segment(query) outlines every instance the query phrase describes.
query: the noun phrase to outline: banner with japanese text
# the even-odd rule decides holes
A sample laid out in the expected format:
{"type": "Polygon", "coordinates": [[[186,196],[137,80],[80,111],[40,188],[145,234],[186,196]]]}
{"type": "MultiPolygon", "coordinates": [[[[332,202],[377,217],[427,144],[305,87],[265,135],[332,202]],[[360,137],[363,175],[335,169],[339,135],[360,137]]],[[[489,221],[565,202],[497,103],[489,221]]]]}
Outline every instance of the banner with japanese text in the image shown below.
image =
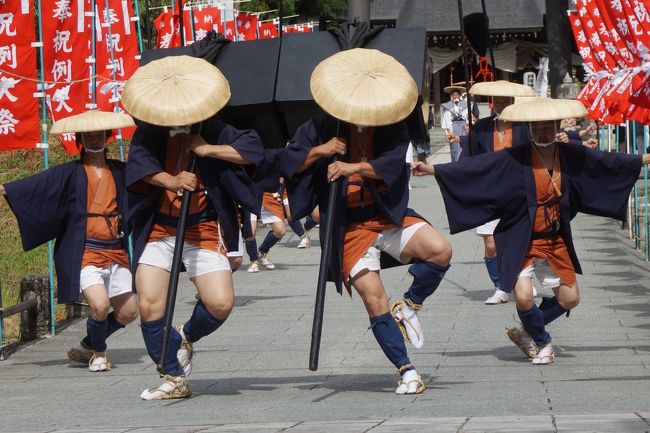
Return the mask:
{"type": "Polygon", "coordinates": [[[13,0],[6,2],[0,2],[0,150],[26,149],[35,148],[40,140],[39,115],[38,99],[34,95],[37,89],[36,82],[37,77],[36,64],[36,49],[30,45],[35,40],[34,13],[34,5],[32,0],[13,0]]]}
{"type": "MultiPolygon", "coordinates": [[[[92,14],[92,0],[57,0],[49,2],[43,2],[42,11],[43,34],[42,32],[44,64],[43,68],[46,85],[47,104],[53,121],[81,113],[88,109],[92,103],[92,97],[89,84],[92,73],[92,52],[90,44],[92,29],[92,22],[86,19],[86,13],[92,14]]],[[[61,140],[68,153],[77,153],[78,149],[74,133],[61,134],[61,140]]]]}
{"type": "Polygon", "coordinates": [[[259,20],[257,15],[253,14],[243,13],[239,13],[236,20],[237,26],[237,40],[242,41],[250,40],[254,40],[258,38],[257,33],[258,22],[259,20]]]}
{"type": "MultiPolygon", "coordinates": [[[[135,26],[133,6],[130,0],[98,0],[96,14],[99,18],[99,23],[96,27],[96,73],[97,77],[96,88],[97,109],[104,111],[124,111],[120,99],[126,81],[135,71],[139,65],[139,55],[137,35],[135,26]]],[[[134,128],[122,130],[122,138],[130,138],[134,132],[134,128]]]]}
{"type": "Polygon", "coordinates": [[[266,39],[277,38],[279,37],[278,28],[278,24],[275,20],[269,22],[259,23],[259,31],[258,29],[260,39],[266,39]]]}
{"type": "Polygon", "coordinates": [[[191,17],[190,28],[193,34],[193,38],[192,42],[198,41],[204,39],[209,31],[214,30],[220,33],[223,27],[220,8],[214,7],[204,7],[200,5],[191,9],[190,13],[191,17]]]}

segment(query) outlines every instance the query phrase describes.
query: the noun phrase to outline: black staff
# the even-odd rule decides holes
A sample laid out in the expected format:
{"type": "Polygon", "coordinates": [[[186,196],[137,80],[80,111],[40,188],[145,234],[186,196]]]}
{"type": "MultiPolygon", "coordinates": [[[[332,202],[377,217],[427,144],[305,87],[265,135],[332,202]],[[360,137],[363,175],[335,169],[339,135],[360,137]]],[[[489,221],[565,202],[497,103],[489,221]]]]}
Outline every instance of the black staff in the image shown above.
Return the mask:
{"type": "MultiPolygon", "coordinates": [[[[342,178],[340,178],[330,184],[325,225],[325,234],[322,245],[319,274],[318,279],[313,321],[310,354],[309,369],[315,372],[318,368],[318,363],[323,320],[326,286],[330,260],[331,243],[334,219],[334,214],[336,210],[336,202],[340,193],[342,178]]],[[[340,160],[340,155],[335,155],[332,162],[336,162],[340,160]]],[[[337,137],[339,130],[339,122],[337,122],[337,137]]]]}
{"type": "Polygon", "coordinates": [[[476,144],[472,142],[471,138],[472,134],[471,122],[473,110],[473,98],[469,91],[469,86],[471,86],[468,59],[468,52],[466,42],[462,6],[462,0],[458,0],[458,10],[460,26],[461,36],[462,53],[464,68],[464,72],[466,84],[468,90],[467,94],[468,116],[469,129],[468,134],[468,140],[470,144],[470,156],[474,155],[477,152],[475,148],[476,144]]]}
{"type": "MultiPolygon", "coordinates": [[[[165,364],[167,358],[169,346],[169,340],[172,324],[181,266],[185,234],[192,192],[185,190],[183,192],[181,206],[178,221],[175,243],[167,295],[164,322],[162,352],[160,361],[157,367],[159,373],[164,374],[166,365],[165,364]]],[[[187,171],[191,173],[195,172],[196,161],[196,157],[194,153],[190,151],[187,171]]]]}

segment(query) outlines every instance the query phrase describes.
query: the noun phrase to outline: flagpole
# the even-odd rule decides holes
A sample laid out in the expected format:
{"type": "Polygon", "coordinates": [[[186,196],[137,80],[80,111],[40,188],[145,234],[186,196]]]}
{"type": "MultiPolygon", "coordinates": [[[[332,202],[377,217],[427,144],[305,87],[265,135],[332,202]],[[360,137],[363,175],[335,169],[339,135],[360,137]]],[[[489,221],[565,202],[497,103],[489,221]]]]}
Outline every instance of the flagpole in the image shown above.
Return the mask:
{"type": "MultiPolygon", "coordinates": [[[[40,89],[42,94],[41,109],[41,141],[40,145],[43,149],[44,157],[44,169],[47,170],[49,166],[49,156],[48,139],[47,122],[46,99],[46,94],[44,72],[43,35],[42,12],[42,2],[39,0],[37,1],[38,13],[38,29],[39,33],[37,45],[39,49],[39,54],[40,64],[39,75],[40,89]]],[[[50,333],[53,337],[56,332],[55,316],[54,287],[53,242],[49,240],[48,245],[48,259],[49,281],[50,309],[50,333]]]]}
{"type": "MultiPolygon", "coordinates": [[[[181,47],[185,47],[184,25],[184,19],[183,0],[176,0],[176,4],[178,8],[179,12],[179,31],[181,47]]],[[[173,40],[173,35],[172,38],[173,40]]]]}
{"type": "Polygon", "coordinates": [[[135,16],[132,20],[136,23],[136,29],[138,37],[138,43],[139,53],[141,54],[143,50],[142,30],[141,28],[140,17],[139,4],[138,0],[134,0],[133,3],[134,10],[135,16]]]}

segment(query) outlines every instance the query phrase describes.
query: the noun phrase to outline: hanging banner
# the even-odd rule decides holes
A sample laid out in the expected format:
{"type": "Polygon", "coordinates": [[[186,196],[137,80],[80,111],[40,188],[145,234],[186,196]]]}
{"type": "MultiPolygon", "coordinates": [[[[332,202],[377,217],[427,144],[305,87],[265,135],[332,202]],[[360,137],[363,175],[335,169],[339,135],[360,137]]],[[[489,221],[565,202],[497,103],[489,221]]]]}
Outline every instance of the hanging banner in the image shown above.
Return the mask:
{"type": "Polygon", "coordinates": [[[257,40],[257,34],[258,22],[259,20],[257,15],[244,13],[239,13],[236,20],[237,26],[237,40],[241,41],[248,40],[257,40]]]}
{"type": "Polygon", "coordinates": [[[178,14],[174,14],[172,11],[165,7],[162,12],[154,21],[154,26],[157,32],[156,44],[156,48],[168,48],[177,47],[181,46],[180,41],[178,21],[178,14]]]}
{"type": "Polygon", "coordinates": [[[200,5],[191,10],[191,15],[193,24],[192,28],[194,36],[194,41],[198,41],[204,39],[209,31],[214,30],[221,33],[222,27],[221,22],[222,21],[221,14],[221,10],[217,7],[204,7],[200,5]]]}
{"type": "Polygon", "coordinates": [[[236,25],[234,20],[229,20],[231,21],[225,21],[223,24],[223,28],[224,32],[223,33],[224,37],[232,41],[236,41],[236,25]]]}
{"type": "MultiPolygon", "coordinates": [[[[60,0],[52,2],[44,2],[42,11],[43,33],[44,76],[47,83],[46,88],[46,95],[48,107],[53,121],[84,112],[92,101],[91,95],[89,91],[89,76],[91,52],[90,39],[92,33],[90,20],[85,21],[85,12],[92,13],[92,9],[89,0],[60,0]]],[[[61,139],[67,153],[78,153],[79,149],[76,144],[75,134],[62,134],[61,139]]]]}
{"type": "Polygon", "coordinates": [[[278,30],[278,23],[274,21],[270,22],[259,23],[259,31],[258,29],[260,39],[266,39],[277,38],[279,37],[278,30]]]}
{"type": "MultiPolygon", "coordinates": [[[[99,24],[96,28],[96,61],[97,87],[96,91],[97,109],[104,111],[125,111],[120,102],[125,83],[139,66],[139,55],[136,28],[131,18],[135,16],[132,4],[129,0],[97,0],[96,7],[96,13],[99,18],[99,24]]],[[[134,128],[122,129],[122,138],[130,138],[134,132],[134,128]]]]}
{"type": "Polygon", "coordinates": [[[40,139],[40,129],[38,100],[34,94],[37,88],[36,49],[30,45],[35,40],[34,13],[34,6],[33,1],[23,0],[13,0],[8,2],[0,2],[0,150],[26,149],[35,148],[40,139]]]}

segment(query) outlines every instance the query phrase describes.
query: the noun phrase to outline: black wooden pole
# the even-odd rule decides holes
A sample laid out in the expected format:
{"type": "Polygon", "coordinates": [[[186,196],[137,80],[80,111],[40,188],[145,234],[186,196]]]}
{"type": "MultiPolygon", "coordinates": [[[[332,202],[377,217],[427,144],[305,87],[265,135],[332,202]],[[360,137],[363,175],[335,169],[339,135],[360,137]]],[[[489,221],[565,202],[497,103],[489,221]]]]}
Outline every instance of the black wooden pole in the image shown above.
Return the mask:
{"type": "Polygon", "coordinates": [[[177,3],[179,11],[179,25],[180,41],[181,47],[185,47],[184,26],[184,17],[183,4],[183,0],[177,0],[177,3]]]}
{"type": "MultiPolygon", "coordinates": [[[[163,338],[161,358],[157,368],[159,373],[164,374],[169,347],[169,339],[171,331],[181,265],[185,234],[186,229],[191,197],[191,192],[186,190],[183,193],[181,207],[179,215],[171,270],[168,288],[164,320],[163,338]]],[[[191,151],[189,154],[188,171],[192,173],[195,171],[196,163],[196,155],[191,151]]]]}
{"type": "MultiPolygon", "coordinates": [[[[328,272],[330,263],[331,249],[331,244],[336,208],[336,203],[341,189],[342,178],[340,178],[330,184],[325,224],[324,235],[321,248],[321,255],[315,302],[310,352],[309,369],[315,372],[318,368],[319,353],[322,331],[326,287],[328,272]]],[[[336,162],[340,159],[340,155],[335,155],[332,162],[336,162]]],[[[339,133],[339,126],[340,122],[337,122],[337,137],[339,133]]]]}
{"type": "Polygon", "coordinates": [[[488,25],[488,46],[492,68],[493,70],[494,78],[496,81],[497,77],[496,74],[497,74],[492,42],[489,32],[489,18],[487,14],[486,9],[485,0],[481,0],[482,10],[482,11],[486,18],[488,25]]]}
{"type": "Polygon", "coordinates": [[[472,96],[469,92],[470,80],[468,50],[466,41],[462,7],[462,0],[457,0],[461,35],[461,40],[462,52],[464,67],[464,72],[467,91],[468,126],[469,124],[468,133],[469,151],[471,156],[476,153],[475,145],[472,141],[472,124],[471,120],[473,111],[473,100],[472,96]]]}

